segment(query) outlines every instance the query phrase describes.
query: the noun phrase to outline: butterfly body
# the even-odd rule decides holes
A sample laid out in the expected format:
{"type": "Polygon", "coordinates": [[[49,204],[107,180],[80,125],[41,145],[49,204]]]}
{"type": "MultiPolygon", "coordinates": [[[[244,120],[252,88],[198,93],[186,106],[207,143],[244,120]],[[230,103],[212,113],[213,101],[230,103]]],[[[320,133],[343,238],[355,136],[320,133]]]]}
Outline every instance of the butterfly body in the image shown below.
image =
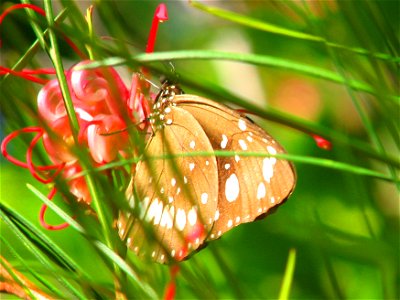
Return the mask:
{"type": "Polygon", "coordinates": [[[283,202],[292,192],[295,182],[295,175],[293,167],[289,162],[268,156],[284,152],[283,148],[262,129],[245,116],[217,102],[194,95],[180,94],[178,87],[169,85],[158,96],[150,119],[155,131],[147,146],[144,155],[148,158],[156,156],[161,159],[145,159],[138,163],[135,175],[127,191],[132,207],[137,209],[135,214],[129,216],[122,214],[118,223],[120,234],[134,251],[140,254],[149,255],[159,262],[174,260],[180,261],[209,240],[216,239],[232,228],[242,223],[251,222],[263,216],[272,208],[283,202]],[[235,151],[234,155],[217,156],[212,153],[216,150],[235,151]],[[250,155],[254,153],[266,154],[262,156],[250,155]]]}

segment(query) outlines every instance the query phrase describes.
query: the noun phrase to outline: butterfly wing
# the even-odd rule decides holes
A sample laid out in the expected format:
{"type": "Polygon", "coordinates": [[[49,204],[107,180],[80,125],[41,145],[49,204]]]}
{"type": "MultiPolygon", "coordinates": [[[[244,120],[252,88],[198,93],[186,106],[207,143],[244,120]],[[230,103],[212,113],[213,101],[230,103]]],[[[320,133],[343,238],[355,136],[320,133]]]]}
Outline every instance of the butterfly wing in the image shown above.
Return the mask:
{"type": "MultiPolygon", "coordinates": [[[[230,229],[242,223],[253,221],[257,218],[262,218],[272,208],[282,203],[290,194],[294,188],[295,182],[295,175],[293,166],[287,161],[271,157],[234,155],[229,157],[217,157],[218,173],[218,207],[215,217],[215,223],[208,239],[216,239],[230,229]]],[[[174,101],[176,105],[190,113],[199,123],[210,140],[213,150],[231,150],[264,154],[274,154],[285,153],[284,149],[270,136],[262,129],[244,116],[227,107],[210,100],[197,96],[184,94],[175,96],[174,101]]]]}
{"type": "Polygon", "coordinates": [[[190,113],[178,107],[170,106],[170,113],[163,116],[164,126],[155,132],[146,148],[145,154],[147,158],[138,163],[136,173],[127,192],[133,211],[129,214],[122,214],[118,223],[120,234],[126,241],[130,248],[139,254],[151,256],[155,260],[159,262],[165,262],[172,258],[180,261],[202,244],[207,234],[211,230],[217,208],[218,190],[218,177],[217,164],[215,156],[179,156],[195,151],[201,151],[212,153],[212,145],[200,125],[190,113]]]}

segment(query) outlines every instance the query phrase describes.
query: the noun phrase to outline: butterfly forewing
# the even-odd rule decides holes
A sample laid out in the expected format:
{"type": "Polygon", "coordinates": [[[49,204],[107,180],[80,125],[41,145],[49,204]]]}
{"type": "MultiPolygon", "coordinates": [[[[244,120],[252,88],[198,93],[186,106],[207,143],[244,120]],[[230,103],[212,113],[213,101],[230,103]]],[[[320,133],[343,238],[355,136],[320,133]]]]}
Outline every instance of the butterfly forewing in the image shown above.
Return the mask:
{"type": "MultiPolygon", "coordinates": [[[[265,215],[269,209],[282,203],[291,193],[295,184],[295,175],[293,167],[289,162],[271,157],[234,155],[227,157],[217,157],[218,173],[218,207],[215,214],[215,223],[208,239],[216,239],[225,232],[239,224],[252,221],[265,215]]],[[[244,116],[218,103],[194,95],[177,95],[174,100],[175,104],[189,112],[199,123],[209,139],[214,150],[222,150],[270,155],[285,153],[282,147],[262,129],[244,116]]]]}
{"type": "Polygon", "coordinates": [[[123,213],[119,219],[120,233],[126,240],[131,249],[138,253],[150,256],[157,261],[164,262],[171,258],[181,260],[201,245],[212,227],[217,209],[218,191],[218,177],[217,162],[215,156],[181,156],[196,151],[212,153],[213,149],[209,139],[200,125],[190,113],[176,106],[168,105],[160,113],[163,125],[155,131],[145,151],[145,159],[138,163],[135,175],[127,193],[133,208],[137,208],[136,215],[132,213],[129,218],[123,213]],[[147,226],[152,232],[146,230],[147,226]],[[121,233],[122,229],[127,231],[121,233]],[[134,194],[137,198],[132,198],[134,194]]]}

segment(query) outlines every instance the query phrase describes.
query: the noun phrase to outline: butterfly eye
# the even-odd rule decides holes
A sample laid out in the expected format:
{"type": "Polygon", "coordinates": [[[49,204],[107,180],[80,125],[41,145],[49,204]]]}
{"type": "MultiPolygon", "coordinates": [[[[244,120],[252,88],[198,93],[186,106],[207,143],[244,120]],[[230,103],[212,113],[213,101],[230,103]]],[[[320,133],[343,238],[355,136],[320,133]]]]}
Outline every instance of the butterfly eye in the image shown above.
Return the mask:
{"type": "Polygon", "coordinates": [[[158,116],[156,123],[160,124],[146,146],[145,157],[158,159],[145,159],[138,164],[136,173],[127,192],[130,199],[134,196],[140,211],[135,217],[120,216],[120,233],[127,241],[131,249],[140,254],[149,256],[159,262],[184,259],[208,241],[218,238],[237,225],[262,218],[273,208],[284,202],[293,190],[295,183],[294,167],[287,161],[277,159],[272,156],[286,151],[262,129],[250,120],[231,109],[215,102],[198,96],[183,94],[177,85],[167,85],[160,93],[154,109],[153,116],[158,116]],[[215,156],[215,150],[237,152],[229,156],[215,156]],[[152,232],[151,239],[146,236],[146,227],[151,227],[152,232]],[[256,156],[239,154],[243,152],[265,154],[256,156]],[[196,152],[209,153],[208,157],[196,155],[196,152]],[[132,224],[129,230],[125,230],[128,223],[132,224]]]}

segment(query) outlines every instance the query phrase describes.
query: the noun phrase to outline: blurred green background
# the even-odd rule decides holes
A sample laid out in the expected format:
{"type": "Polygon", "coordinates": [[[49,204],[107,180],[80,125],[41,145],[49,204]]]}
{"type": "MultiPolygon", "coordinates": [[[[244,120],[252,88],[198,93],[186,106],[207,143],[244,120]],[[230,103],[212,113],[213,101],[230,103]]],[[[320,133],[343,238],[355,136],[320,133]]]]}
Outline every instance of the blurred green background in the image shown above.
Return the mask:
{"type": "MultiPolygon", "coordinates": [[[[310,75],[305,69],[296,70],[272,64],[268,66],[212,59],[194,60],[189,58],[173,62],[180,76],[197,84],[184,86],[184,91],[211,97],[207,88],[222,88],[265,111],[280,111],[285,116],[273,121],[262,118],[253,118],[282,144],[289,154],[328,159],[376,171],[394,179],[398,173],[399,159],[399,100],[398,95],[399,1],[210,1],[203,4],[233,12],[278,27],[265,30],[255,29],[249,19],[240,24],[201,10],[184,1],[166,1],[170,20],[160,25],[155,51],[212,50],[259,55],[324,69],[351,80],[358,80],[370,86],[375,93],[360,92],[345,85],[321,78],[321,74],[310,75]],[[315,133],[323,135],[334,144],[331,151],[319,149],[305,128],[315,129],[315,133]],[[326,44],[323,40],[353,48],[367,50],[367,55],[326,44]],[[322,38],[318,42],[301,38],[299,32],[322,38]],[[297,31],[295,36],[275,28],[297,31]],[[398,96],[394,100],[386,95],[398,96]]],[[[177,298],[277,298],[280,293],[289,251],[293,247],[297,253],[290,295],[290,299],[395,299],[399,297],[399,202],[398,185],[392,182],[361,175],[320,165],[295,162],[298,178],[295,191],[286,203],[264,220],[235,228],[184,263],[182,273],[177,276],[177,298]],[[210,291],[200,290],[204,284],[210,291]]],[[[58,30],[65,33],[84,51],[85,34],[82,17],[90,4],[94,5],[94,29],[100,58],[117,56],[127,58],[144,51],[154,11],[159,1],[100,1],[52,1],[55,14],[64,8],[68,8],[67,17],[58,30]],[[109,36],[116,40],[101,40],[100,36],[109,36]]],[[[42,202],[25,185],[30,183],[46,194],[48,189],[33,180],[28,171],[20,169],[1,158],[1,203],[25,218],[47,236],[98,281],[89,283],[53,262],[57,271],[85,295],[90,298],[108,298],[113,288],[113,278],[102,257],[94,251],[91,242],[72,228],[49,232],[39,226],[38,212],[42,202]]],[[[40,86],[15,77],[3,78],[1,84],[1,138],[18,128],[37,125],[36,96],[40,86]]],[[[36,39],[26,12],[18,11],[8,16],[0,26],[2,44],[0,65],[12,67],[36,39]]],[[[0,253],[20,271],[33,270],[46,277],[47,271],[11,228],[2,220],[1,227],[2,245],[0,253]],[[26,262],[24,266],[17,257],[15,251],[26,262]]],[[[137,261],[133,254],[129,254],[127,262],[136,266],[140,279],[147,283],[161,296],[169,279],[168,267],[137,261]]],[[[43,50],[39,50],[29,61],[28,68],[51,67],[51,62],[43,50]]],[[[64,66],[69,66],[80,61],[64,41],[59,39],[64,66]]],[[[8,151],[23,159],[29,136],[10,145],[8,151]]],[[[118,68],[128,85],[133,70],[123,66],[118,68]]],[[[63,222],[53,211],[46,216],[49,223],[63,222]]],[[[38,24],[44,28],[45,20],[38,18],[38,24]]],[[[2,11],[12,2],[2,2],[2,11]]],[[[130,292],[138,298],[146,297],[130,292]]],[[[42,6],[42,2],[32,2],[42,6]]]]}

